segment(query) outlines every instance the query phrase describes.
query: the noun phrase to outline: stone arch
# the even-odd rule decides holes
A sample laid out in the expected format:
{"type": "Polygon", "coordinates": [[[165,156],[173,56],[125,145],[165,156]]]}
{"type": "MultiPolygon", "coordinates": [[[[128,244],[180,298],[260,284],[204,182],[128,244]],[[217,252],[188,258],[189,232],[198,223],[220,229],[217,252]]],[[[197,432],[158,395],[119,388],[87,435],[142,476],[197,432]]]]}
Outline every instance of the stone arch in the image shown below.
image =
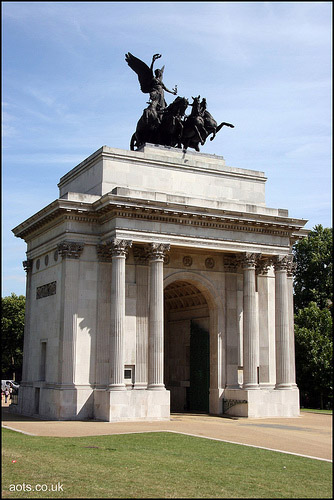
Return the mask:
{"type": "MultiPolygon", "coordinates": [[[[201,301],[200,294],[204,298],[208,309],[210,353],[210,379],[209,402],[209,411],[213,414],[220,414],[222,411],[222,394],[226,379],[225,372],[225,339],[222,297],[212,281],[202,274],[190,271],[177,271],[164,277],[164,292],[169,285],[178,283],[181,285],[188,286],[188,293],[185,293],[186,298],[179,296],[180,303],[189,305],[189,299],[196,298],[204,305],[203,300],[201,301]],[[194,289],[197,289],[200,293],[197,298],[194,289]]],[[[165,310],[165,324],[167,313],[165,310]]]]}
{"type": "Polygon", "coordinates": [[[178,281],[182,281],[191,283],[195,285],[203,294],[210,308],[216,309],[222,308],[222,302],[220,298],[217,294],[217,291],[212,282],[206,277],[199,273],[194,272],[190,271],[177,271],[171,274],[170,274],[164,278],[164,289],[173,282],[178,281]]]}

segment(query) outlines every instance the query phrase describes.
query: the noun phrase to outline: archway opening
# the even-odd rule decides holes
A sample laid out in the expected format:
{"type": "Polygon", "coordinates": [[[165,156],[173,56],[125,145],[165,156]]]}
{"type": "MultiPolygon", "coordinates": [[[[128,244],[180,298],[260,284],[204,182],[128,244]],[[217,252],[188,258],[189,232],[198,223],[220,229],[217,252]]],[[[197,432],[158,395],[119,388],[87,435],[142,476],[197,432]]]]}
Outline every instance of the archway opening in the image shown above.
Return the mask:
{"type": "Polygon", "coordinates": [[[164,347],[165,357],[165,364],[164,368],[166,389],[170,391],[172,412],[209,412],[210,362],[210,338],[209,334],[210,322],[209,306],[204,295],[193,283],[179,280],[168,285],[164,291],[165,329],[165,343],[164,347]]]}

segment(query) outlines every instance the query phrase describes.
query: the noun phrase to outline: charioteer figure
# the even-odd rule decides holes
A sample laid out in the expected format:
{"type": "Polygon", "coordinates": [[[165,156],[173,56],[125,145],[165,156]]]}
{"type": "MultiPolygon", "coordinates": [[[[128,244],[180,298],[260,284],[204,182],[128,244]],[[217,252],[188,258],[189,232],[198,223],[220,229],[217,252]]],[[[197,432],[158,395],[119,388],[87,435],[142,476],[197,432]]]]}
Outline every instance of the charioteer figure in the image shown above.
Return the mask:
{"type": "Polygon", "coordinates": [[[163,74],[165,66],[160,69],[155,69],[154,74],[153,71],[154,62],[161,57],[161,54],[153,54],[152,61],[150,67],[149,67],[142,61],[128,52],[125,56],[125,60],[133,71],[138,75],[138,79],[140,84],[140,88],[143,93],[149,93],[151,101],[157,101],[157,110],[164,109],[167,105],[164,96],[164,91],[177,96],[177,85],[174,89],[170,90],[163,84],[163,74]]]}

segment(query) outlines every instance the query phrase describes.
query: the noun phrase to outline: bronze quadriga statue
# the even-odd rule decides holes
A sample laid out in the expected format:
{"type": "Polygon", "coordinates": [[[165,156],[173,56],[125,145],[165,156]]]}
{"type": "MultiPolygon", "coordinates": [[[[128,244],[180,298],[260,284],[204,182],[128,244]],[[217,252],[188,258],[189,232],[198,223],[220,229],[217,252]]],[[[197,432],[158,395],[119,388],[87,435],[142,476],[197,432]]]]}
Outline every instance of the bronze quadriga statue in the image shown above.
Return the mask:
{"type": "Polygon", "coordinates": [[[126,53],[125,59],[130,67],[138,76],[141,91],[150,95],[147,108],[145,108],[130,142],[130,150],[138,149],[146,143],[150,143],[187,149],[189,146],[199,152],[199,144],[204,145],[208,135],[213,134],[209,140],[213,140],[216,134],[224,125],[233,128],[232,124],[225,122],[218,124],[207,110],[206,98],[200,100],[200,96],[193,98],[192,105],[185,97],[178,97],[168,106],[165,100],[165,91],[177,96],[177,86],[170,91],[163,83],[164,66],[160,69],[153,70],[154,62],[162,56],[158,54],[153,55],[150,67],[130,53],[126,53]],[[190,115],[184,115],[189,104],[192,108],[190,115]]]}

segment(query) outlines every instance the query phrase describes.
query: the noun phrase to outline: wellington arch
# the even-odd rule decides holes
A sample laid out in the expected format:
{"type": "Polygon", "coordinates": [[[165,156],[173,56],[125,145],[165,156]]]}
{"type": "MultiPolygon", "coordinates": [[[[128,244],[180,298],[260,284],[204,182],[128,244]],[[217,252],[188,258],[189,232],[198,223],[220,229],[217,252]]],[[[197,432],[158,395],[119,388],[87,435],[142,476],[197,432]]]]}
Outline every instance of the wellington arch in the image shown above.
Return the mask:
{"type": "Polygon", "coordinates": [[[306,220],[290,217],[287,209],[267,207],[265,197],[266,178],[264,172],[227,166],[223,157],[150,144],[145,144],[135,152],[103,146],[62,177],[58,183],[60,197],[12,230],[27,243],[27,256],[23,264],[27,274],[23,374],[16,411],[21,414],[59,420],[77,420],[91,418],[110,422],[136,420],[169,420],[171,412],[196,411],[219,415],[250,417],[294,417],[299,415],[299,393],[295,378],[295,368],[292,285],[294,266],[291,249],[295,241],[306,236],[306,220]]]}
{"type": "MultiPolygon", "coordinates": [[[[222,357],[222,352],[224,348],[222,332],[222,315],[223,309],[219,299],[217,301],[215,285],[201,274],[188,271],[180,271],[169,275],[164,279],[165,311],[165,327],[164,331],[165,343],[164,349],[165,355],[165,384],[171,395],[171,411],[204,411],[219,414],[219,387],[223,386],[222,370],[218,369],[217,360],[222,357]]],[[[184,259],[189,264],[192,258],[184,259]]]]}

